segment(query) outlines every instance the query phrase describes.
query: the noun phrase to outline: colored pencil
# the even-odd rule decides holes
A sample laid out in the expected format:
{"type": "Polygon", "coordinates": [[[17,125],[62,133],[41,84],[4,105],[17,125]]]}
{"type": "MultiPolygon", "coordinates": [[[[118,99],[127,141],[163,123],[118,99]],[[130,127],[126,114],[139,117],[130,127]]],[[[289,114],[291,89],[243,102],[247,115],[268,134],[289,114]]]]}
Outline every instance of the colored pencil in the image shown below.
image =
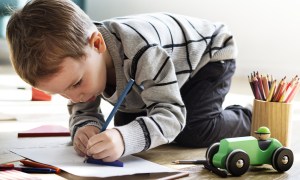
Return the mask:
{"type": "Polygon", "coordinates": [[[286,76],[279,81],[277,85],[277,79],[273,79],[273,76],[268,74],[266,76],[262,75],[257,71],[253,71],[248,77],[248,81],[255,99],[270,102],[276,102],[287,103],[292,101],[297,93],[300,91],[300,78],[296,75],[289,81],[288,82],[286,76]]]}
{"type": "Polygon", "coordinates": [[[25,166],[31,167],[42,168],[49,168],[55,170],[57,174],[61,172],[61,170],[59,168],[49,165],[33,161],[29,160],[20,160],[21,163],[25,166]]]}
{"type": "Polygon", "coordinates": [[[270,102],[273,96],[273,94],[276,88],[276,81],[275,79],[272,83],[268,98],[267,99],[266,101],[270,102]]]}

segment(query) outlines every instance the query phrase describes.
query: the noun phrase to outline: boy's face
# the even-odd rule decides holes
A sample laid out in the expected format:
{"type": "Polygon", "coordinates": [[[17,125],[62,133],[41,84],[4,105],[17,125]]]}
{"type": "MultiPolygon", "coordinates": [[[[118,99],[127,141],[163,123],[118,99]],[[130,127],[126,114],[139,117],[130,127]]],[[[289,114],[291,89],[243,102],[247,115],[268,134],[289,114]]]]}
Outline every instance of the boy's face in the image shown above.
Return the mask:
{"type": "Polygon", "coordinates": [[[64,58],[61,67],[61,71],[54,76],[45,80],[39,81],[37,88],[43,91],[53,94],[59,94],[75,103],[80,102],[86,102],[92,100],[94,100],[96,96],[100,94],[104,91],[106,83],[106,63],[101,52],[100,54],[95,48],[91,48],[91,46],[87,46],[86,51],[86,57],[84,57],[79,60],[74,59],[70,57],[64,58]]]}

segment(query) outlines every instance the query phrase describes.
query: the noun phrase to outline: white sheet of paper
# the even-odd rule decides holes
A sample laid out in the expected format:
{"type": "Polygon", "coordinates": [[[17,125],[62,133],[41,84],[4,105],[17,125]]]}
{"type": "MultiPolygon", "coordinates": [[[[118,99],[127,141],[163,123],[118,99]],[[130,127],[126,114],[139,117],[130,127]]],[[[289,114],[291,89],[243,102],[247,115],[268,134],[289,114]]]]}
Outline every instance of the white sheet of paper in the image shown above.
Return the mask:
{"type": "Polygon", "coordinates": [[[111,166],[99,165],[84,163],[84,158],[77,155],[72,146],[67,146],[65,147],[55,147],[23,149],[15,149],[10,151],[19,155],[32,160],[43,163],[55,166],[67,172],[78,176],[87,177],[107,177],[116,176],[129,175],[143,173],[150,173],[169,172],[173,172],[176,170],[151,162],[135,156],[127,156],[120,159],[124,164],[124,167],[115,167],[111,166]]]}

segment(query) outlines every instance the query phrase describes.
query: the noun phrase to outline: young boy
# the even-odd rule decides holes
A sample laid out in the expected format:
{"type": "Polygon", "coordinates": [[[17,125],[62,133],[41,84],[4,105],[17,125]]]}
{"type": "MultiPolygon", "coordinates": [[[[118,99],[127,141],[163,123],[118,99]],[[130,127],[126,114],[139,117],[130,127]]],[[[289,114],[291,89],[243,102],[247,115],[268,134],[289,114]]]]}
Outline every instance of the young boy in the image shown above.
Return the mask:
{"type": "Polygon", "coordinates": [[[147,150],[174,141],[182,146],[205,147],[223,138],[249,135],[250,129],[251,111],[235,104],[223,110],[222,105],[225,96],[228,92],[235,69],[235,60],[237,56],[236,45],[232,36],[225,25],[208,21],[184,16],[166,13],[146,14],[112,19],[94,24],[87,15],[71,1],[63,0],[34,0],[27,3],[25,7],[12,15],[7,27],[7,39],[10,46],[12,64],[20,77],[29,84],[43,91],[53,94],[59,94],[70,100],[68,107],[70,114],[70,127],[74,148],[79,155],[87,155],[106,161],[113,161],[123,156],[147,150]],[[135,84],[127,95],[114,119],[115,127],[99,133],[100,129],[104,122],[104,118],[99,108],[100,100],[104,99],[114,104],[130,78],[135,79],[135,84]]]}

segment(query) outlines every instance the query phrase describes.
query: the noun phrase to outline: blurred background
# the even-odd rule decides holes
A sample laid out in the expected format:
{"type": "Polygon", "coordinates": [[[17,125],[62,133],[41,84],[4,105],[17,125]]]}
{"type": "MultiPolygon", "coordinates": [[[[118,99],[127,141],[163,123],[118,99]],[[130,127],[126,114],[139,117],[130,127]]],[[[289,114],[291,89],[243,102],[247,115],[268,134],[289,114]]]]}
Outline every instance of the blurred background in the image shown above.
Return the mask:
{"type": "MultiPolygon", "coordinates": [[[[226,23],[231,29],[238,44],[239,52],[237,68],[235,76],[247,76],[253,71],[259,71],[263,73],[273,74],[276,77],[281,78],[286,75],[291,78],[295,75],[299,73],[300,68],[297,62],[299,60],[298,53],[300,46],[300,21],[300,1],[296,0],[246,0],[242,1],[238,0],[165,0],[100,0],[77,0],[76,3],[94,20],[98,21],[117,16],[121,16],[133,14],[155,12],[165,12],[178,13],[206,19],[213,21],[220,21],[226,23]]],[[[5,39],[5,26],[9,18],[9,15],[6,9],[7,5],[18,8],[23,6],[27,0],[0,0],[0,66],[9,64],[8,51],[5,39]]]]}

